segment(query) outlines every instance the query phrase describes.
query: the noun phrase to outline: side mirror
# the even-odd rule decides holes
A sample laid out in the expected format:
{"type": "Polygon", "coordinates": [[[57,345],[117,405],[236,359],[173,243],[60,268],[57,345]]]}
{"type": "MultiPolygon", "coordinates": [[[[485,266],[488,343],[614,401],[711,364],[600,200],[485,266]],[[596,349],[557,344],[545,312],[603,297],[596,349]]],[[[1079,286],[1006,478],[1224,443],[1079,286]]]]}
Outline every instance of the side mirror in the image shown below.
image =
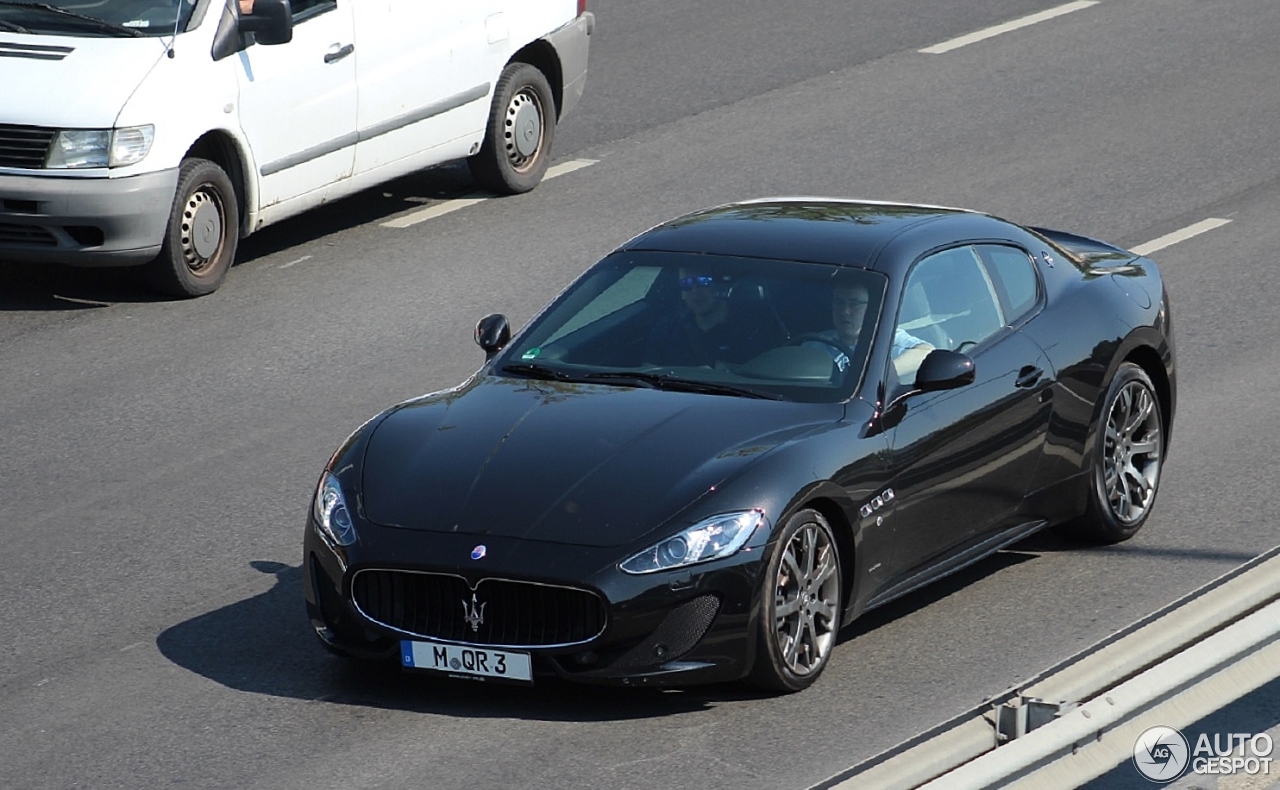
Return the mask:
{"type": "Polygon", "coordinates": [[[511,337],[510,325],[507,318],[501,314],[490,314],[479,321],[476,326],[474,336],[475,342],[486,352],[486,360],[490,359],[508,343],[511,337]]]}
{"type": "Polygon", "coordinates": [[[265,45],[285,44],[291,41],[293,28],[292,11],[288,0],[255,0],[253,11],[250,15],[241,15],[239,19],[239,30],[243,33],[253,33],[256,42],[265,45]]]}
{"type": "Polygon", "coordinates": [[[914,385],[915,390],[921,392],[930,392],[957,388],[972,383],[975,379],[975,364],[972,358],[960,352],[942,349],[935,349],[926,356],[918,369],[914,385]]]}
{"type": "Polygon", "coordinates": [[[943,349],[935,349],[927,355],[918,368],[915,381],[911,388],[893,398],[883,411],[890,424],[894,424],[903,417],[898,408],[909,398],[923,393],[953,389],[970,384],[975,380],[976,367],[972,358],[960,352],[943,349]]]}

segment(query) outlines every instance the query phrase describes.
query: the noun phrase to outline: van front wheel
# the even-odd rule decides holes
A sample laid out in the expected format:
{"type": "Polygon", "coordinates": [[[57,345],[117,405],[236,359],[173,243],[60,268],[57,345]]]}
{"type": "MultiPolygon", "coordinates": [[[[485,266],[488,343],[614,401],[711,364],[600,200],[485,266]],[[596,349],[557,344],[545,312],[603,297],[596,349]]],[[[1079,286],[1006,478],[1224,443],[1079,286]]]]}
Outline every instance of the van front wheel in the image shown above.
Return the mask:
{"type": "Polygon", "coordinates": [[[154,289],[165,295],[177,297],[195,297],[211,293],[221,285],[235,257],[239,235],[239,210],[231,181],[220,166],[209,160],[193,158],[184,161],[180,169],[176,193],[160,252],[149,266],[150,281],[154,289]]]}
{"type": "Polygon", "coordinates": [[[556,125],[556,109],[550,85],[540,70],[526,63],[515,62],[507,65],[497,83],[482,147],[468,162],[472,175],[480,186],[499,194],[515,194],[530,191],[540,182],[547,168],[556,125]]]}

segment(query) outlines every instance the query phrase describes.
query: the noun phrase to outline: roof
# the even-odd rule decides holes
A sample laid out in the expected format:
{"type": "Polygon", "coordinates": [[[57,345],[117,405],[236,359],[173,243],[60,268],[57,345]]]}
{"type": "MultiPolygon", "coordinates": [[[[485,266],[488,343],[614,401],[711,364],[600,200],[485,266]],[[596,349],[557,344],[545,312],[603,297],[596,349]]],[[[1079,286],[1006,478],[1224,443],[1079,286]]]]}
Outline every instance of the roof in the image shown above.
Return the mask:
{"type": "Polygon", "coordinates": [[[639,235],[621,248],[631,250],[657,250],[770,258],[869,267],[878,251],[889,241],[907,229],[944,217],[972,213],[961,209],[927,205],[812,197],[789,197],[744,201],[703,210],[668,221],[639,235]]]}

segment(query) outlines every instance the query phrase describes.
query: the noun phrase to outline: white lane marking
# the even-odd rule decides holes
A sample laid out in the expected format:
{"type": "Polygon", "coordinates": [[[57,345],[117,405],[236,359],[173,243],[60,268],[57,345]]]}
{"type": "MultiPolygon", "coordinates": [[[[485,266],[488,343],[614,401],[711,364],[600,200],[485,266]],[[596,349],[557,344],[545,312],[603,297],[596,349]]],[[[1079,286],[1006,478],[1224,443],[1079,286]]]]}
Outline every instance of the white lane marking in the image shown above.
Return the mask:
{"type": "Polygon", "coordinates": [[[282,269],[290,267],[296,264],[304,262],[311,259],[314,256],[308,255],[304,255],[298,259],[281,265],[278,267],[282,269]]]}
{"type": "MultiPolygon", "coordinates": [[[[424,221],[444,215],[491,199],[493,195],[477,194],[442,202],[389,220],[380,224],[384,227],[397,228],[406,228],[424,221]]],[[[543,182],[596,164],[598,160],[579,159],[564,162],[549,168],[543,176],[543,182]]]]}
{"type": "Polygon", "coordinates": [[[1160,250],[1230,223],[1232,220],[1217,218],[1209,218],[1199,222],[1132,248],[1131,251],[1139,255],[1145,256],[1160,250]]]}
{"type": "Polygon", "coordinates": [[[952,39],[918,51],[922,54],[943,54],[970,44],[1008,32],[1093,6],[1098,4],[1098,0],[1078,0],[1064,5],[952,39]]]}

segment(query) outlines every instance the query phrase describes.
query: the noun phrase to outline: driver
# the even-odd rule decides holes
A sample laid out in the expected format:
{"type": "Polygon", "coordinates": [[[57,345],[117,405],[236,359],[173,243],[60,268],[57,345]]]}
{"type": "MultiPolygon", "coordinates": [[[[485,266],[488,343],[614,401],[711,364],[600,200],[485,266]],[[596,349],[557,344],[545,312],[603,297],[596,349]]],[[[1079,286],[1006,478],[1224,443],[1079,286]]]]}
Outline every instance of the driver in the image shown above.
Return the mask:
{"type": "MultiPolygon", "coordinates": [[[[848,349],[856,348],[870,300],[869,291],[865,285],[856,283],[834,287],[832,294],[832,329],[819,333],[819,338],[841,344],[848,349]]],[[[915,371],[928,353],[935,349],[932,345],[899,328],[895,328],[891,356],[900,381],[915,371]]],[[[804,344],[825,347],[832,355],[836,365],[841,374],[850,366],[850,360],[846,352],[824,343],[812,342],[804,344]]]]}

